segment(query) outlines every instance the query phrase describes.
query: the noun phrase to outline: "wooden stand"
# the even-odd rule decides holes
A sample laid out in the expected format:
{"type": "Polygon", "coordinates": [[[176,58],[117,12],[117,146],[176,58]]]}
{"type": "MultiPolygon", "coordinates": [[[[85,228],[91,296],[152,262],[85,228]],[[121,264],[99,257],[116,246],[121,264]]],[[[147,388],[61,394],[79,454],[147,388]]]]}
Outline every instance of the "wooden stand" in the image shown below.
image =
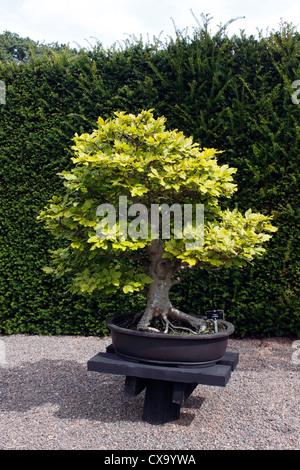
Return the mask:
{"type": "Polygon", "coordinates": [[[227,352],[217,364],[209,367],[189,366],[171,366],[134,362],[129,361],[116,354],[112,345],[107,348],[106,353],[99,353],[88,361],[88,370],[97,372],[114,374],[126,376],[125,383],[125,394],[132,396],[136,396],[146,388],[143,415],[143,420],[151,424],[162,424],[179,419],[181,406],[199,384],[201,384],[225,387],[231,377],[231,373],[236,367],[238,363],[238,353],[227,352]]]}

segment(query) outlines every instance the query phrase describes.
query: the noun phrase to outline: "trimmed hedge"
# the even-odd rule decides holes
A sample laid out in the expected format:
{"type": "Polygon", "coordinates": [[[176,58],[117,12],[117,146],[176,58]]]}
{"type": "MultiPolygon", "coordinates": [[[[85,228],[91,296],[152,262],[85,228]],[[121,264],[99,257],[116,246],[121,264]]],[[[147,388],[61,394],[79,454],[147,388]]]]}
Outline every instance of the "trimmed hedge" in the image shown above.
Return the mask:
{"type": "Polygon", "coordinates": [[[299,187],[298,170],[300,106],[292,103],[292,83],[300,77],[300,35],[289,25],[283,23],[279,31],[258,39],[244,35],[229,37],[221,32],[213,36],[209,34],[207,25],[189,37],[178,34],[176,40],[143,44],[139,41],[127,42],[122,50],[104,50],[99,43],[92,50],[75,52],[66,48],[50,48],[42,55],[31,55],[25,63],[0,62],[0,79],[6,83],[6,105],[0,105],[0,177],[1,181],[0,192],[0,333],[101,335],[107,333],[104,318],[121,310],[127,312],[142,309],[144,296],[119,294],[108,298],[93,296],[71,296],[68,292],[69,279],[54,280],[41,270],[49,261],[49,249],[59,246],[35,219],[51,195],[60,193],[62,189],[57,173],[70,167],[71,146],[74,133],[90,132],[94,128],[98,116],[109,118],[116,109],[136,113],[143,109],[154,108],[157,116],[166,115],[168,128],[178,128],[205,146],[225,150],[218,160],[238,168],[235,179],[240,189],[230,203],[244,210],[251,208],[267,214],[274,213],[274,223],[279,229],[269,244],[267,255],[249,268],[224,270],[214,273],[194,272],[171,295],[176,306],[191,313],[202,313],[209,308],[224,308],[227,320],[234,322],[237,335],[300,335],[299,268],[299,187]]]}

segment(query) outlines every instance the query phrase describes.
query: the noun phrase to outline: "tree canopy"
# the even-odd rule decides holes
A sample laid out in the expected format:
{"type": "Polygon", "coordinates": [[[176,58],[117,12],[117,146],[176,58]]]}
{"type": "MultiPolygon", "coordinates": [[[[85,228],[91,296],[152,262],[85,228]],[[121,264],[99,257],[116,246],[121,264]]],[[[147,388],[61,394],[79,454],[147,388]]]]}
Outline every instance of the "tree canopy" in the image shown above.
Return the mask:
{"type": "Polygon", "coordinates": [[[168,208],[202,205],[204,209],[204,228],[192,217],[182,234],[177,234],[174,219],[170,223],[170,235],[166,240],[157,232],[154,237],[163,241],[163,259],[170,261],[176,268],[173,273],[181,273],[186,270],[200,268],[213,269],[235,265],[241,267],[266,251],[262,244],[271,238],[270,233],[277,229],[271,225],[271,217],[248,210],[244,215],[237,210],[221,209],[219,199],[230,198],[237,188],[232,175],[237,171],[226,164],[220,166],[217,161],[218,150],[212,149],[201,149],[197,143],[177,130],[166,130],[164,117],[154,118],[152,110],[141,111],[137,116],[116,111],[114,119],[98,119],[98,127],[90,134],[75,135],[72,160],[74,165],[70,171],[61,171],[60,176],[66,189],[65,195],[54,196],[39,217],[54,235],[67,241],[67,246],[52,252],[54,267],[45,268],[47,272],[52,272],[59,276],[68,273],[74,273],[74,290],[82,292],[103,289],[109,293],[121,287],[125,293],[139,290],[152,281],[144,267],[146,249],[151,243],[154,235],[151,231],[150,208],[154,206],[162,211],[164,203],[168,208]],[[108,204],[115,209],[116,218],[109,224],[107,217],[97,215],[97,208],[103,204],[108,204]],[[120,199],[133,208],[134,219],[120,217],[120,199]],[[140,264],[133,269],[128,269],[128,262],[122,264],[121,259],[129,259],[140,264]],[[135,224],[134,237],[130,229],[130,224],[135,224]],[[147,208],[145,217],[141,219],[143,207],[147,208]],[[142,230],[144,237],[138,236],[142,230]],[[201,248],[196,244],[201,241],[201,248]]]}

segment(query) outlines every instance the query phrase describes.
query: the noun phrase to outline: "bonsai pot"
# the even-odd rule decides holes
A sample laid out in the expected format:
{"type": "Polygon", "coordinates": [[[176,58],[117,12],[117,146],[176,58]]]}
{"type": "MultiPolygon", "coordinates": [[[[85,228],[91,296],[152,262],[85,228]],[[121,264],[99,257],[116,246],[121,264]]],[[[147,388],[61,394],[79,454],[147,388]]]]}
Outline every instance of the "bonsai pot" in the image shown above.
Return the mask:
{"type": "Polygon", "coordinates": [[[119,326],[118,324],[122,319],[131,318],[135,314],[122,314],[110,317],[106,321],[107,326],[110,330],[112,343],[117,354],[131,361],[172,365],[202,366],[205,367],[214,365],[221,359],[226,350],[228,338],[234,331],[234,326],[230,323],[224,320],[219,320],[227,327],[225,331],[210,334],[188,335],[157,333],[133,330],[119,326]]]}

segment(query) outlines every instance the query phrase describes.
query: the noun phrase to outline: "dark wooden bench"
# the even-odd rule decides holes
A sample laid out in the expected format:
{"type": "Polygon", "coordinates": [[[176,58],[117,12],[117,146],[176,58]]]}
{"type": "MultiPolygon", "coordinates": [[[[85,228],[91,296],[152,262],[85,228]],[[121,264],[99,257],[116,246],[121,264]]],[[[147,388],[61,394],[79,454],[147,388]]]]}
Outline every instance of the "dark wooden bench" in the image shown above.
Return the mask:
{"type": "Polygon", "coordinates": [[[227,352],[218,363],[210,367],[188,366],[170,366],[136,362],[129,361],[116,354],[112,345],[106,349],[106,353],[100,353],[96,355],[88,361],[88,370],[96,372],[121,375],[125,375],[125,394],[132,396],[136,396],[146,388],[143,415],[143,420],[152,424],[162,424],[179,419],[180,415],[180,408],[197,386],[199,384],[225,387],[231,377],[231,373],[236,367],[238,363],[238,353],[227,352]]]}

